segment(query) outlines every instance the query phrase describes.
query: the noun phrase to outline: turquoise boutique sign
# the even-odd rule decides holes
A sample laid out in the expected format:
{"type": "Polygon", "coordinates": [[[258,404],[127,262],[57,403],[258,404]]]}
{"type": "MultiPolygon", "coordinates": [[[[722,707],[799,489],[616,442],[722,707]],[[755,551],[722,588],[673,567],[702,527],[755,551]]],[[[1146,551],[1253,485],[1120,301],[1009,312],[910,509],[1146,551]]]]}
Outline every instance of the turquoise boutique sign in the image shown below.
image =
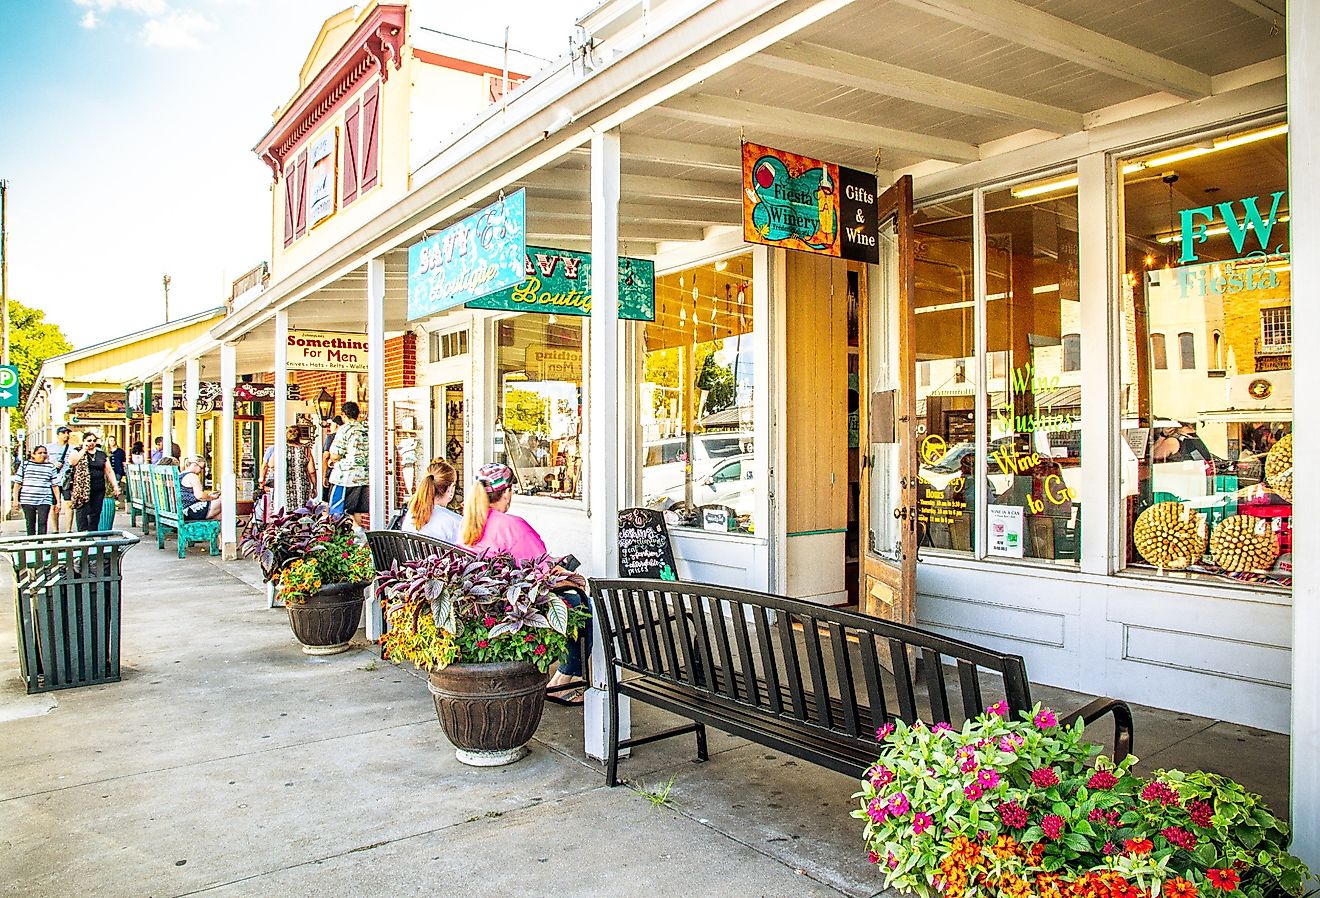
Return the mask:
{"type": "MultiPolygon", "coordinates": [[[[467,308],[504,310],[587,316],[591,308],[591,255],[586,253],[550,248],[528,247],[524,267],[525,279],[510,289],[503,289],[467,303],[467,308]]],[[[619,315],[620,319],[650,321],[655,320],[654,262],[620,256],[618,268],[619,315]]]]}
{"type": "Polygon", "coordinates": [[[525,191],[520,190],[454,224],[437,234],[409,247],[408,264],[408,320],[425,317],[520,283],[525,279],[525,191]]]}

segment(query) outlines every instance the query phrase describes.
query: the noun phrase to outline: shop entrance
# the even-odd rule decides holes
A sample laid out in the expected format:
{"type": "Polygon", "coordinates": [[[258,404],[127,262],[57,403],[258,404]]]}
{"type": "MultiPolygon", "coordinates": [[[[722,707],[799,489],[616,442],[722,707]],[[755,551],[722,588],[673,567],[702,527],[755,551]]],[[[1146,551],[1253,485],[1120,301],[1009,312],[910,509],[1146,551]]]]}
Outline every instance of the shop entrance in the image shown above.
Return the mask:
{"type": "MultiPolygon", "coordinates": [[[[426,462],[432,458],[444,457],[456,468],[456,485],[454,498],[450,506],[453,510],[461,512],[466,481],[465,448],[468,444],[468,410],[465,398],[466,392],[464,383],[460,381],[437,385],[432,388],[431,415],[431,450],[426,462]]],[[[417,475],[424,473],[425,465],[419,463],[417,475]]]]}

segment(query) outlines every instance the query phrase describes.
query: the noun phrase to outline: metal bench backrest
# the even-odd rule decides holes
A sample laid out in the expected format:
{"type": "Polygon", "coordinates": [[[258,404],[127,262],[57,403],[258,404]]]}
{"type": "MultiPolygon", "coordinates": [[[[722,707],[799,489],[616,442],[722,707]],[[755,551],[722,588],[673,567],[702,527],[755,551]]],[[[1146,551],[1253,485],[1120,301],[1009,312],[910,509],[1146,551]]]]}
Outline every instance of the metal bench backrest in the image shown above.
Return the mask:
{"type": "Polygon", "coordinates": [[[1013,716],[1032,705],[1023,659],[884,620],[763,593],[657,580],[600,580],[591,581],[607,661],[627,670],[659,678],[700,695],[826,730],[836,735],[874,744],[875,729],[895,719],[960,725],[964,719],[977,716],[999,696],[983,697],[980,676],[983,671],[997,676],[1013,716]],[[956,683],[950,690],[948,661],[955,663],[956,683]],[[911,657],[919,659],[920,683],[911,657]]]}
{"type": "Polygon", "coordinates": [[[387,570],[397,562],[410,561],[454,551],[467,553],[467,550],[440,540],[418,534],[389,530],[367,531],[366,537],[373,556],[373,563],[377,571],[387,570]]]}

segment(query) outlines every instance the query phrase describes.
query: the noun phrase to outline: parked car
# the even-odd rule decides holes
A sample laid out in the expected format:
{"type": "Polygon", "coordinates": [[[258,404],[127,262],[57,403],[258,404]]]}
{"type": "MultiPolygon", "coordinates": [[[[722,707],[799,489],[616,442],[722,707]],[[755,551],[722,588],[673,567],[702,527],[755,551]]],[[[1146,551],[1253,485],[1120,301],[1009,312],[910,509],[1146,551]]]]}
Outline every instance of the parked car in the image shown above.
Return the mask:
{"type": "MultiPolygon", "coordinates": [[[[754,502],[754,455],[745,454],[719,461],[710,474],[693,482],[692,497],[694,506],[713,505],[724,505],[730,507],[739,515],[752,514],[754,502]]],[[[647,507],[659,510],[665,510],[686,501],[685,485],[681,482],[655,494],[647,494],[643,499],[647,507]]]]}
{"type": "MultiPolygon", "coordinates": [[[[687,437],[675,437],[644,444],[642,456],[642,496],[656,496],[669,491],[676,485],[682,488],[688,441],[687,437]]],[[[710,475],[721,461],[752,452],[753,434],[749,432],[709,432],[692,435],[692,476],[695,483],[710,475]]]]}

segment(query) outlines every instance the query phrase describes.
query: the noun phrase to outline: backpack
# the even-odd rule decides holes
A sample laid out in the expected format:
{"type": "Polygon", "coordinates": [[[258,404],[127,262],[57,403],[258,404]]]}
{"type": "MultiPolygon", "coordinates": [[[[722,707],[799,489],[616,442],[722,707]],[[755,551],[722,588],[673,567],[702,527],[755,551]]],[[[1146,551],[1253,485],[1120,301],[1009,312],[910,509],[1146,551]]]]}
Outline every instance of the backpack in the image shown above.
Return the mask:
{"type": "Polygon", "coordinates": [[[65,445],[59,460],[59,471],[54,482],[62,492],[68,488],[72,482],[73,471],[72,466],[67,464],[67,459],[70,452],[70,446],[65,445]]]}

